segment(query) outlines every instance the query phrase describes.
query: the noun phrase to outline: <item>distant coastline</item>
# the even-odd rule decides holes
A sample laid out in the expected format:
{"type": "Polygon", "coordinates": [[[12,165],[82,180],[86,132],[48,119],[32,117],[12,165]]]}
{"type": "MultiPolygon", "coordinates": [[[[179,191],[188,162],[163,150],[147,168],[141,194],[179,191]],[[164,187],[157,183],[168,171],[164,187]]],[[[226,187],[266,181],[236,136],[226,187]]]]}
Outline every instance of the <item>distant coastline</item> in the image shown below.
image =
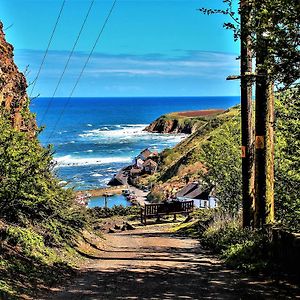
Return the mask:
{"type": "Polygon", "coordinates": [[[208,109],[204,110],[198,110],[179,112],[166,114],[160,117],[154,121],[143,130],[154,133],[164,133],[179,134],[177,133],[191,134],[196,131],[198,127],[202,125],[202,121],[206,120],[208,118],[213,117],[225,111],[224,109],[208,109]]]}
{"type": "Polygon", "coordinates": [[[60,180],[70,182],[69,186],[77,190],[91,190],[105,187],[112,176],[126,164],[130,163],[134,156],[147,147],[159,152],[166,148],[171,148],[182,140],[182,136],[175,132],[167,134],[159,133],[155,134],[142,130],[159,117],[172,112],[181,112],[222,108],[227,108],[239,102],[239,97],[182,97],[102,98],[85,98],[81,97],[71,99],[59,123],[56,124],[57,119],[66,104],[67,98],[55,98],[51,106],[51,98],[39,98],[34,100],[31,105],[31,110],[36,113],[39,126],[45,125],[45,130],[38,136],[43,145],[53,144],[55,152],[54,158],[59,162],[55,170],[60,180]],[[42,117],[49,104],[49,109],[46,115],[42,117]]]}
{"type": "MultiPolygon", "coordinates": [[[[149,124],[144,130],[153,134],[173,134],[178,135],[183,133],[188,135],[194,132],[206,121],[211,118],[213,118],[220,114],[224,113],[225,109],[208,109],[204,110],[199,110],[187,111],[165,114],[149,124]]],[[[124,184],[123,180],[126,176],[131,180],[138,177],[143,173],[141,168],[140,174],[139,172],[137,172],[140,168],[137,162],[139,157],[144,152],[140,153],[141,154],[136,153],[135,163],[133,163],[131,167],[135,171],[133,176],[128,168],[128,171],[123,171],[127,165],[123,165],[112,178],[110,181],[114,180],[114,178],[118,176],[122,176],[119,181],[120,181],[120,185],[112,186],[108,185],[99,189],[94,189],[86,191],[79,191],[78,193],[79,195],[87,191],[92,197],[99,196],[103,196],[108,193],[121,194],[122,190],[123,189],[129,186],[133,182],[128,182],[124,184]],[[123,173],[126,173],[127,175],[123,177],[123,173]]],[[[157,165],[158,161],[158,159],[156,163],[157,165]]],[[[176,146],[177,144],[173,145],[176,146]]]]}

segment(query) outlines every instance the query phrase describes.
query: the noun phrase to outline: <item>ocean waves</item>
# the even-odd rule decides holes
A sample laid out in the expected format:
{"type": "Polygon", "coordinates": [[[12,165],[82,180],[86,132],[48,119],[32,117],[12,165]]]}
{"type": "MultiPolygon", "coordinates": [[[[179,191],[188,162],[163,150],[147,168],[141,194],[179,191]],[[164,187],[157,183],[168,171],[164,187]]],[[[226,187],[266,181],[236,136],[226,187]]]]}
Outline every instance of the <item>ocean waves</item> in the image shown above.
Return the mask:
{"type": "Polygon", "coordinates": [[[174,111],[184,111],[214,108],[225,108],[239,102],[239,98],[217,98],[213,97],[205,98],[189,98],[185,97],[177,98],[172,97],[168,98],[74,98],[69,102],[67,98],[40,98],[32,103],[32,109],[37,115],[39,126],[46,126],[45,130],[38,137],[45,146],[49,143],[54,144],[56,165],[55,172],[60,179],[69,183],[70,187],[77,189],[90,189],[105,186],[112,176],[121,168],[131,163],[132,159],[144,149],[149,147],[153,151],[161,151],[166,148],[172,147],[183,139],[185,135],[180,135],[148,133],[143,130],[147,125],[161,115],[174,111]],[[49,102],[53,103],[45,119],[41,118],[49,102]],[[68,102],[68,109],[61,115],[61,109],[68,102]],[[61,116],[61,122],[57,123],[57,115],[61,116]]]}
{"type": "Polygon", "coordinates": [[[111,125],[113,126],[106,125],[100,126],[100,127],[96,129],[88,130],[83,131],[83,133],[79,134],[79,137],[84,138],[121,138],[125,136],[130,137],[132,136],[143,135],[147,133],[142,130],[148,125],[146,124],[129,124],[125,125],[111,125]]]}
{"type": "MultiPolygon", "coordinates": [[[[144,141],[153,141],[149,143],[157,142],[158,145],[162,142],[166,142],[177,143],[187,136],[183,134],[166,134],[150,133],[143,130],[148,124],[127,124],[125,125],[115,125],[111,126],[107,125],[100,126],[99,128],[90,130],[85,130],[77,136],[84,140],[96,141],[100,141],[104,144],[108,144],[117,143],[123,144],[127,142],[144,141]]],[[[156,146],[156,143],[153,145],[156,146]]]]}
{"type": "Polygon", "coordinates": [[[129,163],[133,160],[129,157],[77,157],[70,155],[64,155],[66,156],[56,157],[54,159],[57,164],[57,167],[64,167],[79,166],[96,165],[100,165],[118,163],[129,163]]]}
{"type": "Polygon", "coordinates": [[[187,135],[166,134],[150,133],[143,130],[148,124],[108,124],[96,125],[96,123],[89,123],[82,126],[78,127],[76,131],[73,129],[63,133],[58,144],[56,155],[54,159],[56,163],[56,169],[60,177],[71,182],[70,186],[72,186],[76,189],[89,189],[105,186],[115,173],[121,168],[132,163],[134,157],[138,155],[143,149],[148,148],[154,151],[159,151],[172,146],[181,141],[187,135]]]}

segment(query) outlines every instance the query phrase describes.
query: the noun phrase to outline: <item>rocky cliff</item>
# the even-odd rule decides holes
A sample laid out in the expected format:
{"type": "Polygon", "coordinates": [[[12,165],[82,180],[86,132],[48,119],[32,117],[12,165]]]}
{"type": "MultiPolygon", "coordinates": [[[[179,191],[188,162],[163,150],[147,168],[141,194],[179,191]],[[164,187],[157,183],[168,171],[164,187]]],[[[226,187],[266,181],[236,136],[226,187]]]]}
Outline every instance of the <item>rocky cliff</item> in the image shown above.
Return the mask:
{"type": "Polygon", "coordinates": [[[6,41],[4,32],[3,31],[3,25],[0,21],[0,117],[8,118],[15,129],[33,134],[36,132],[36,125],[34,117],[30,114],[28,106],[29,106],[29,98],[26,92],[27,84],[25,76],[18,70],[18,68],[14,62],[13,46],[6,41]]]}
{"type": "Polygon", "coordinates": [[[197,131],[197,129],[204,125],[208,119],[213,117],[225,111],[223,110],[203,110],[199,111],[194,111],[174,113],[167,114],[162,116],[157,119],[144,129],[146,131],[156,133],[178,133],[191,134],[197,131]]]}
{"type": "Polygon", "coordinates": [[[164,115],[153,122],[148,126],[145,129],[145,131],[156,133],[181,133],[190,134],[194,132],[197,127],[197,122],[185,122],[181,123],[178,119],[173,118],[173,119],[166,118],[164,115]]]}

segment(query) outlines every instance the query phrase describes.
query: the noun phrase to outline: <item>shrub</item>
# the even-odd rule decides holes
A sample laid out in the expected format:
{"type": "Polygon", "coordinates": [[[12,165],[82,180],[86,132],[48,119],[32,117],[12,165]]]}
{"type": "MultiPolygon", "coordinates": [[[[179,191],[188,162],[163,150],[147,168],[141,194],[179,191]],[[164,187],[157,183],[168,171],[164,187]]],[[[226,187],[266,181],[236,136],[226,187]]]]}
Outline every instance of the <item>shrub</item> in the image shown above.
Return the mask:
{"type": "Polygon", "coordinates": [[[74,193],[70,190],[66,190],[59,186],[58,181],[52,174],[53,168],[53,160],[51,147],[43,148],[36,138],[30,138],[24,133],[15,131],[7,121],[0,118],[0,218],[6,221],[23,227],[38,226],[42,233],[43,229],[49,234],[60,234],[63,239],[72,239],[74,235],[75,231],[79,231],[85,226],[86,222],[82,208],[77,208],[74,204],[74,193]],[[56,225],[52,226],[54,222],[56,225]]]}
{"type": "Polygon", "coordinates": [[[52,263],[58,259],[57,255],[53,249],[46,246],[45,244],[43,235],[39,233],[34,228],[28,227],[29,228],[24,228],[17,226],[13,226],[11,225],[7,227],[4,241],[6,245],[8,245],[14,249],[21,252],[24,256],[33,260],[38,261],[45,264],[52,263]]]}
{"type": "Polygon", "coordinates": [[[249,228],[242,229],[240,219],[234,219],[229,216],[220,215],[220,211],[202,210],[197,210],[192,214],[196,220],[188,223],[183,223],[176,227],[173,231],[185,236],[198,237],[204,247],[211,250],[215,253],[220,255],[229,266],[242,270],[249,271],[257,271],[266,270],[269,265],[270,267],[270,257],[271,245],[266,235],[261,231],[254,231],[249,228]]]}
{"type": "Polygon", "coordinates": [[[202,244],[208,248],[212,249],[216,253],[221,254],[221,257],[231,266],[242,270],[255,271],[265,269],[270,264],[269,262],[270,244],[265,234],[261,231],[256,231],[249,228],[242,228],[239,220],[227,218],[219,218],[210,224],[201,237],[202,244]]]}
{"type": "Polygon", "coordinates": [[[270,246],[266,241],[264,235],[257,232],[248,237],[248,239],[230,246],[225,250],[223,252],[222,256],[229,265],[236,268],[248,271],[255,271],[259,270],[266,269],[269,264],[268,256],[265,254],[270,246]]]}
{"type": "Polygon", "coordinates": [[[149,194],[148,193],[147,200],[150,202],[154,203],[158,203],[165,199],[165,196],[162,190],[156,189],[155,186],[149,194]]]}
{"type": "Polygon", "coordinates": [[[8,243],[14,246],[21,246],[21,247],[25,253],[29,256],[35,251],[42,252],[45,247],[43,239],[43,236],[40,235],[34,231],[30,228],[23,228],[15,226],[9,226],[7,230],[7,235],[6,239],[8,243]]]}

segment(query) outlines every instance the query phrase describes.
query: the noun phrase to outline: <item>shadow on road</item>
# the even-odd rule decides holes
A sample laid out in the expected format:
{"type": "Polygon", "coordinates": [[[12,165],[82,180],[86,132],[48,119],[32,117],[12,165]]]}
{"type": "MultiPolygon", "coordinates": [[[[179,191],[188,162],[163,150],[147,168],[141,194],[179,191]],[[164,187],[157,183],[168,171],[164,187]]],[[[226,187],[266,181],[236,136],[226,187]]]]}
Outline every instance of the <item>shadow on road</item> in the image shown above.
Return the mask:
{"type": "Polygon", "coordinates": [[[128,233],[117,233],[105,236],[110,242],[110,247],[102,250],[98,248],[98,252],[86,256],[91,259],[89,264],[82,268],[78,276],[68,283],[63,283],[63,287],[56,287],[51,293],[44,297],[39,297],[40,300],[72,300],[143,299],[171,300],[184,299],[273,299],[295,299],[300,293],[297,287],[286,282],[260,276],[250,276],[229,269],[219,260],[200,247],[199,242],[191,239],[175,236],[168,229],[156,228],[156,231],[149,227],[128,233]]]}
{"type": "MultiPolygon", "coordinates": [[[[212,264],[205,261],[195,264],[191,261],[193,265],[189,265],[185,268],[178,267],[166,268],[155,266],[149,267],[145,270],[139,266],[135,267],[131,267],[137,259],[125,258],[117,258],[118,261],[122,260],[128,262],[128,266],[124,266],[117,269],[100,271],[91,269],[81,273],[80,278],[76,279],[76,284],[72,283],[64,289],[59,289],[51,294],[50,298],[44,299],[61,300],[73,300],[126,299],[157,299],[161,300],[186,299],[294,299],[300,294],[296,287],[281,285],[270,280],[265,280],[262,278],[253,278],[243,275],[238,272],[226,269],[220,264],[212,264]]],[[[106,259],[113,260],[111,257],[106,259]]]]}

